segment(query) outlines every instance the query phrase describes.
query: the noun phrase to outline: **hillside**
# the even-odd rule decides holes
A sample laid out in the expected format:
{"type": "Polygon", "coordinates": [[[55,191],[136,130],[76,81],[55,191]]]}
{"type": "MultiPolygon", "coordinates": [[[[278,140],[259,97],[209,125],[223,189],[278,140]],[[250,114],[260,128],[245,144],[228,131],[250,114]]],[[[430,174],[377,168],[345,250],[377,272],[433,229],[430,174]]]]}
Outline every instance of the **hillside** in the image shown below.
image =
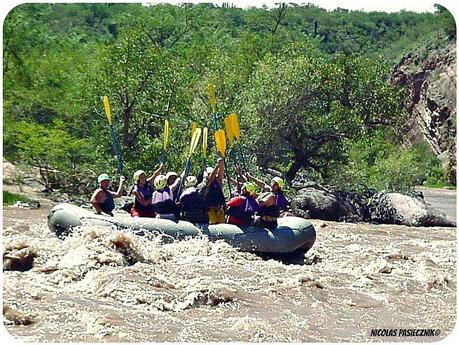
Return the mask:
{"type": "Polygon", "coordinates": [[[411,145],[424,141],[428,142],[431,149],[441,161],[443,167],[448,173],[448,179],[450,183],[454,184],[456,180],[456,104],[456,42],[451,43],[431,49],[416,50],[406,55],[395,68],[392,78],[393,83],[407,87],[411,91],[406,103],[406,108],[410,115],[410,119],[406,125],[407,132],[405,138],[406,142],[411,145]]]}
{"type": "MultiPolygon", "coordinates": [[[[3,152],[6,159],[38,168],[46,189],[65,191],[71,194],[88,193],[94,186],[95,177],[102,171],[117,175],[117,162],[112,149],[112,140],[103,111],[101,96],[107,95],[110,101],[115,136],[120,143],[124,175],[131,176],[136,169],[152,170],[161,157],[167,157],[168,169],[181,171],[186,161],[192,123],[209,128],[209,158],[198,152],[194,155],[192,173],[198,175],[200,166],[213,164],[217,156],[212,133],[224,126],[224,117],[235,111],[240,119],[242,150],[246,157],[247,169],[256,172],[257,166],[278,169],[290,180],[302,169],[313,179],[351,189],[365,188],[399,190],[418,184],[455,182],[444,177],[452,171],[443,156],[454,155],[450,150],[455,111],[451,93],[436,92],[440,97],[420,96],[424,101],[410,105],[411,96],[404,87],[418,68],[427,78],[422,87],[434,90],[441,74],[439,85],[454,84],[453,75],[440,67],[439,74],[427,72],[431,63],[443,66],[434,56],[455,42],[456,33],[452,15],[440,5],[435,13],[416,13],[404,11],[397,13],[363,12],[338,9],[330,12],[312,5],[280,5],[275,9],[259,8],[243,9],[200,4],[142,6],[138,4],[22,4],[9,12],[4,25],[4,64],[3,152]],[[407,120],[429,116],[432,122],[441,121],[429,137],[427,129],[417,124],[432,149],[417,145],[402,150],[407,120]],[[389,83],[394,67],[404,55],[426,46],[422,57],[404,57],[399,70],[406,75],[405,82],[389,83]],[[171,123],[168,152],[163,149],[163,126],[166,119],[171,123]],[[209,105],[208,84],[214,84],[217,95],[216,111],[209,105]]],[[[234,166],[242,160],[228,150],[228,172],[234,175],[234,166]]],[[[450,49],[447,64],[455,61],[454,47],[450,49]]]]}

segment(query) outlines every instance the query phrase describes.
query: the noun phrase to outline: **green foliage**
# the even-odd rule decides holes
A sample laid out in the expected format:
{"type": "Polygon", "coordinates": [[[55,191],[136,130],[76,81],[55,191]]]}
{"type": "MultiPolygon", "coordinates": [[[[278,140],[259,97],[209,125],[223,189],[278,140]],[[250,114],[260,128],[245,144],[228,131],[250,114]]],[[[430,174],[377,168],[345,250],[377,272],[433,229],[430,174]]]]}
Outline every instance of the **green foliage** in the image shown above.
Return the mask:
{"type": "Polygon", "coordinates": [[[27,203],[32,201],[28,198],[24,196],[8,192],[9,191],[3,191],[3,205],[13,205],[18,201],[27,202],[27,203]]]}
{"type": "Polygon", "coordinates": [[[91,159],[89,142],[84,139],[76,139],[70,136],[70,134],[63,130],[58,128],[48,128],[42,125],[26,121],[20,121],[10,125],[5,133],[6,142],[10,145],[7,151],[15,151],[16,157],[5,156],[8,159],[12,159],[20,161],[39,168],[40,173],[46,188],[50,190],[61,185],[67,185],[71,190],[76,191],[83,181],[79,179],[83,177],[82,172],[90,172],[88,167],[87,158],[91,159]]]}
{"type": "Polygon", "coordinates": [[[318,51],[306,46],[284,51],[277,56],[267,55],[263,61],[258,64],[251,83],[247,89],[244,109],[253,124],[250,135],[254,138],[253,153],[260,152],[258,164],[265,165],[270,161],[282,161],[286,164],[294,160],[287,175],[291,179],[300,167],[313,169],[325,178],[345,160],[345,151],[344,142],[365,136],[382,127],[393,126],[403,119],[402,103],[403,91],[391,86],[387,82],[387,67],[381,59],[339,55],[330,60],[318,51]]]}
{"type": "Polygon", "coordinates": [[[140,4],[21,4],[9,13],[4,24],[4,109],[4,156],[14,162],[23,162],[40,168],[44,184],[48,189],[61,188],[69,192],[85,192],[93,178],[102,172],[116,175],[116,161],[100,97],[107,94],[112,108],[113,125],[121,145],[125,173],[129,178],[136,169],[153,170],[162,154],[166,154],[169,170],[181,171],[185,165],[190,139],[191,122],[196,121],[200,127],[209,126],[209,156],[206,162],[198,153],[194,160],[193,173],[198,173],[201,166],[214,164],[216,156],[213,140],[214,126],[223,128],[223,118],[231,112],[239,114],[243,136],[242,143],[249,166],[260,164],[288,171],[291,178],[300,167],[312,169],[312,173],[325,180],[358,161],[353,155],[360,140],[367,140],[360,150],[372,149],[371,139],[374,133],[403,121],[400,105],[405,91],[392,88],[387,82],[391,67],[402,55],[428,38],[455,37],[454,20],[447,10],[439,6],[437,13],[366,13],[341,9],[330,12],[312,5],[283,4],[276,8],[251,8],[246,10],[209,4],[196,4],[144,6],[140,4]],[[213,117],[208,101],[207,83],[216,84],[218,113],[213,117]],[[171,123],[168,153],[162,152],[162,131],[165,118],[171,123]]]}
{"type": "Polygon", "coordinates": [[[380,132],[377,136],[370,139],[372,141],[362,140],[352,144],[348,151],[348,164],[341,169],[335,172],[331,180],[333,184],[337,185],[341,188],[363,192],[370,189],[374,190],[397,191],[407,191],[416,186],[422,185],[438,184],[445,180],[444,172],[442,172],[438,158],[433,154],[426,143],[419,144],[407,149],[402,150],[385,137],[388,135],[380,132]]]}

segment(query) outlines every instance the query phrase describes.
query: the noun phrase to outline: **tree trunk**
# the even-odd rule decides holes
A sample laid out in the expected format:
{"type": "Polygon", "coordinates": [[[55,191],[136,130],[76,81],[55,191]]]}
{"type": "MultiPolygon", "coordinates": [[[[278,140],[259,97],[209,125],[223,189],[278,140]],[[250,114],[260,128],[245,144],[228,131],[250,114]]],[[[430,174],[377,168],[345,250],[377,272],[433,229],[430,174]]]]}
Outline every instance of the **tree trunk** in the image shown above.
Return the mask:
{"type": "Polygon", "coordinates": [[[122,139],[122,143],[124,147],[128,147],[129,145],[129,126],[132,113],[132,109],[130,106],[123,111],[123,120],[122,139]]]}
{"type": "Polygon", "coordinates": [[[291,166],[289,168],[286,174],[286,179],[288,182],[292,181],[295,177],[297,172],[302,168],[302,163],[296,160],[295,160],[291,166]]]}
{"type": "Polygon", "coordinates": [[[307,159],[303,152],[302,151],[301,147],[297,147],[295,148],[294,149],[294,156],[295,156],[294,160],[292,164],[289,168],[286,174],[286,178],[289,182],[293,180],[295,178],[296,174],[301,168],[305,166],[305,163],[307,163],[307,159]]]}

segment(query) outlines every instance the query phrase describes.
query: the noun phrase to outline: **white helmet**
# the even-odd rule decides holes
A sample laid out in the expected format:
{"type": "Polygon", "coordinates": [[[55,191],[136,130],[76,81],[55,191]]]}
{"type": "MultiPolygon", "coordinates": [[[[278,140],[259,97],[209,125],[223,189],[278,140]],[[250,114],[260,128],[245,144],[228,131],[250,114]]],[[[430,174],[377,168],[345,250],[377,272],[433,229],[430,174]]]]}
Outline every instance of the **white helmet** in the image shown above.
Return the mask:
{"type": "Polygon", "coordinates": [[[185,187],[194,187],[197,183],[197,178],[195,176],[189,175],[191,176],[187,176],[185,182],[185,187]]]}
{"type": "Polygon", "coordinates": [[[167,184],[167,180],[166,176],[161,174],[162,175],[158,175],[154,180],[154,185],[156,189],[163,189],[167,184]]]}
{"type": "Polygon", "coordinates": [[[99,175],[98,178],[98,183],[102,183],[101,182],[106,180],[110,180],[109,175],[105,173],[103,173],[99,175]]]}
{"type": "Polygon", "coordinates": [[[177,173],[175,172],[171,172],[173,171],[169,172],[166,174],[166,178],[167,180],[171,177],[173,176],[178,177],[177,173]]]}
{"type": "Polygon", "coordinates": [[[213,167],[207,167],[205,170],[207,174],[208,176],[209,174],[209,176],[213,173],[214,169],[213,167]]]}
{"type": "Polygon", "coordinates": [[[145,174],[145,171],[141,170],[138,170],[134,173],[133,178],[134,182],[136,182],[137,183],[139,179],[139,177],[143,174],[145,174]]]}
{"type": "Polygon", "coordinates": [[[277,183],[277,184],[281,190],[283,188],[285,184],[283,179],[279,177],[275,177],[272,179],[272,183],[277,183]]]}

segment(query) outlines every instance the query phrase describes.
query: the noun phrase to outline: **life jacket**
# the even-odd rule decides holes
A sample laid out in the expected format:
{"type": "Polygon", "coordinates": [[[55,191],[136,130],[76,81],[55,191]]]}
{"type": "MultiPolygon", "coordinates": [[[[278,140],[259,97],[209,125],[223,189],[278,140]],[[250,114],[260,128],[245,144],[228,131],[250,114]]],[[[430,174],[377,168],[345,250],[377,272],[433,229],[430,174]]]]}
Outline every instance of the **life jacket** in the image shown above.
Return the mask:
{"type": "MultiPolygon", "coordinates": [[[[144,186],[140,186],[139,184],[136,184],[134,191],[136,191],[146,200],[150,199],[152,196],[154,190],[153,189],[151,182],[147,181],[144,186]]],[[[136,210],[144,211],[151,210],[152,206],[151,205],[145,206],[140,203],[136,197],[134,206],[136,210]]]]}
{"type": "Polygon", "coordinates": [[[152,206],[156,213],[161,214],[175,214],[177,211],[177,207],[173,199],[172,193],[168,185],[161,190],[157,190],[153,192],[152,197],[152,206]]]}
{"type": "Polygon", "coordinates": [[[105,201],[103,203],[99,203],[99,206],[104,213],[108,213],[112,212],[115,207],[115,205],[113,197],[111,193],[107,190],[102,189],[106,197],[105,201]]]}
{"type": "Polygon", "coordinates": [[[258,211],[260,207],[257,201],[253,197],[249,196],[239,196],[235,198],[238,198],[244,200],[240,206],[229,206],[227,213],[228,215],[239,219],[244,221],[248,226],[252,222],[254,213],[258,211]]]}
{"type": "Polygon", "coordinates": [[[217,180],[214,180],[208,187],[205,196],[205,198],[208,208],[221,206],[225,204],[225,199],[222,188],[220,184],[217,180]]]}
{"type": "MultiPolygon", "coordinates": [[[[281,210],[285,210],[287,208],[288,204],[288,200],[284,196],[282,191],[279,191],[278,194],[274,194],[276,198],[276,200],[274,204],[270,206],[260,206],[258,213],[261,216],[267,216],[275,218],[278,218],[281,212],[281,210]]],[[[271,192],[267,192],[269,193],[262,194],[260,197],[262,198],[268,194],[273,193],[271,192]]]]}
{"type": "Polygon", "coordinates": [[[182,206],[181,208],[182,212],[181,218],[188,221],[195,223],[203,223],[208,222],[207,211],[207,204],[205,198],[199,194],[198,190],[194,187],[190,187],[185,189],[181,195],[180,199],[182,206]]]}

